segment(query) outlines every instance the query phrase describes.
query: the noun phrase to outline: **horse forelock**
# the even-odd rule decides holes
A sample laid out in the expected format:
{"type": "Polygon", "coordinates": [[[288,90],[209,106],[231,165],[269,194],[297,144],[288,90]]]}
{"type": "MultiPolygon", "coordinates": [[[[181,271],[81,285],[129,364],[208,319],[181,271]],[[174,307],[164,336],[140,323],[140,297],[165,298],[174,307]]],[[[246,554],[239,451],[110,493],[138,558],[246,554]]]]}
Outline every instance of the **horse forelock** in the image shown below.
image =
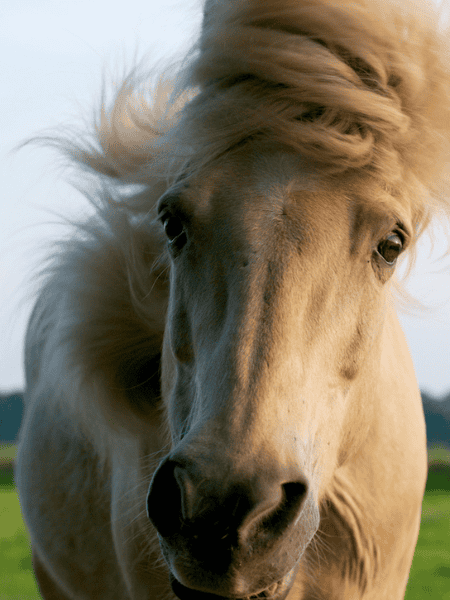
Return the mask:
{"type": "Polygon", "coordinates": [[[186,116],[181,125],[190,133],[195,128],[200,145],[214,148],[218,153],[248,137],[263,133],[316,160],[329,172],[341,172],[350,168],[372,167],[386,179],[402,179],[405,169],[427,184],[432,179],[445,154],[445,149],[436,144],[436,135],[440,133],[443,141],[450,128],[450,115],[447,104],[448,82],[442,51],[446,44],[437,34],[438,11],[410,2],[379,3],[323,1],[319,2],[301,2],[265,0],[245,2],[219,1],[207,3],[199,53],[190,66],[190,84],[200,86],[201,93],[186,107],[186,116]]]}

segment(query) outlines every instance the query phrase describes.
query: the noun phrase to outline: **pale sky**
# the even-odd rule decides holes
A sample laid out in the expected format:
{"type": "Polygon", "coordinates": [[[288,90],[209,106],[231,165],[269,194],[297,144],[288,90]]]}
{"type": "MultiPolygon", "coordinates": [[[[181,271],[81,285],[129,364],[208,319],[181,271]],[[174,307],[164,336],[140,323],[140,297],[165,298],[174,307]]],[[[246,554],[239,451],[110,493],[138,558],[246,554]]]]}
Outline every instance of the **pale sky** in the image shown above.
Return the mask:
{"type": "MultiPolygon", "coordinates": [[[[89,117],[97,106],[104,70],[109,81],[114,81],[114,74],[121,73],[123,65],[132,65],[136,51],[139,58],[147,54],[149,67],[165,58],[182,56],[198,32],[201,15],[201,0],[158,0],[117,2],[113,0],[0,0],[0,21],[3,27],[0,42],[0,71],[3,75],[0,90],[0,221],[1,225],[0,248],[0,392],[22,389],[24,385],[22,360],[25,328],[32,304],[26,297],[34,290],[30,286],[30,278],[37,270],[50,243],[65,233],[66,229],[58,223],[58,214],[69,218],[87,211],[86,199],[64,180],[71,174],[65,170],[54,151],[35,147],[8,154],[14,147],[26,138],[58,125],[82,123],[80,117],[89,117]]],[[[430,314],[420,317],[399,315],[409,343],[421,389],[437,395],[450,392],[450,301],[430,314]]],[[[437,237],[436,252],[430,257],[426,239],[420,246],[418,265],[407,288],[431,307],[450,299],[450,259],[432,264],[444,247],[441,232],[437,237]],[[447,266],[447,273],[432,273],[447,266]]]]}

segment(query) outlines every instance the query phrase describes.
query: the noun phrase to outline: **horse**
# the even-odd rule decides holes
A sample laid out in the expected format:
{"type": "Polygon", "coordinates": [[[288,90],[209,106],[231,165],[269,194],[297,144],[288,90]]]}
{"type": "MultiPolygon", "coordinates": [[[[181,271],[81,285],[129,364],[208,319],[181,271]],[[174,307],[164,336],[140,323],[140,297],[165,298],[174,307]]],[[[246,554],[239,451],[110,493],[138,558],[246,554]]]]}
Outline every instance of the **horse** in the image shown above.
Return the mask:
{"type": "Polygon", "coordinates": [[[30,536],[35,575],[44,600],[400,600],[404,595],[418,535],[427,468],[424,415],[412,361],[396,315],[397,263],[413,255],[417,241],[435,217],[448,218],[450,204],[444,193],[450,126],[450,68],[444,6],[396,0],[206,0],[200,37],[179,70],[148,88],[149,77],[136,68],[120,85],[109,110],[104,103],[95,121],[94,141],[81,136],[47,138],[86,172],[86,195],[97,211],[75,226],[74,236],[60,242],[46,267],[26,336],[26,413],[21,429],[16,476],[21,508],[30,536]]]}

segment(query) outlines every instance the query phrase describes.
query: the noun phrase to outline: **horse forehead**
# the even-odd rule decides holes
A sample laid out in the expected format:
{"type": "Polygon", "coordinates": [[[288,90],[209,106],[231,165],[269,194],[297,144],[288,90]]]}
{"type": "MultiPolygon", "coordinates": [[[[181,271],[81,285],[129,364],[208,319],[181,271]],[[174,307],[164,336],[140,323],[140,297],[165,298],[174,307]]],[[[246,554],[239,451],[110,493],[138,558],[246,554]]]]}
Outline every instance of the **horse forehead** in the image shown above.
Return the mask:
{"type": "Polygon", "coordinates": [[[194,222],[204,230],[212,232],[217,239],[222,238],[224,234],[229,235],[227,247],[239,246],[241,242],[245,245],[253,239],[258,246],[262,243],[261,235],[267,236],[278,235],[283,228],[283,221],[286,216],[291,223],[290,233],[313,232],[318,228],[324,232],[335,226],[337,221],[345,220],[346,202],[320,175],[314,168],[299,157],[285,152],[254,152],[231,157],[191,178],[181,192],[181,203],[185,205],[194,222]]]}
{"type": "Polygon", "coordinates": [[[253,189],[258,193],[262,194],[270,192],[275,195],[281,192],[292,191],[307,191],[314,192],[320,189],[321,178],[319,173],[310,162],[309,163],[300,156],[289,153],[281,152],[273,154],[262,154],[256,158],[253,169],[254,173],[253,189]]]}
{"type": "Polygon", "coordinates": [[[192,179],[182,191],[198,216],[213,214],[227,214],[231,217],[256,210],[266,210],[271,207],[275,210],[282,210],[284,203],[295,193],[305,191],[313,192],[320,189],[320,179],[318,173],[311,164],[297,155],[283,151],[259,149],[246,152],[240,152],[230,156],[192,179]]]}
{"type": "Polygon", "coordinates": [[[247,176],[250,185],[256,194],[263,194],[276,196],[287,191],[316,191],[319,189],[321,180],[319,172],[313,164],[296,154],[279,151],[258,152],[254,157],[247,176]]]}

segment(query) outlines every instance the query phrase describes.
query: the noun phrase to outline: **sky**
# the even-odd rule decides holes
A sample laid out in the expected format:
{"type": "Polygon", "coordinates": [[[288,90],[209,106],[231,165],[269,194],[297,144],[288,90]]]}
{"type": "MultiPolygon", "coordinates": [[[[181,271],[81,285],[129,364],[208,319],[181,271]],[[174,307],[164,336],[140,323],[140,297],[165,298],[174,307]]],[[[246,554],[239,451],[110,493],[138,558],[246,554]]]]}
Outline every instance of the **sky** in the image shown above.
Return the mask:
{"type": "MultiPolygon", "coordinates": [[[[53,150],[28,146],[16,153],[12,150],[25,139],[50,128],[67,125],[81,125],[83,117],[89,119],[98,106],[103,73],[113,86],[124,67],[132,65],[134,57],[145,58],[150,67],[166,59],[181,59],[200,29],[201,0],[157,0],[117,2],[113,0],[0,0],[1,35],[0,40],[0,69],[2,73],[0,88],[0,332],[0,393],[24,389],[23,350],[26,325],[32,306],[32,277],[37,271],[51,243],[67,233],[67,228],[60,224],[62,217],[78,217],[89,212],[86,199],[69,184],[70,174],[53,150]]],[[[445,248],[443,231],[437,230],[434,253],[426,238],[419,245],[418,262],[406,288],[431,309],[417,316],[400,313],[399,317],[408,341],[421,389],[434,395],[450,393],[450,259],[437,261],[445,248]]]]}

